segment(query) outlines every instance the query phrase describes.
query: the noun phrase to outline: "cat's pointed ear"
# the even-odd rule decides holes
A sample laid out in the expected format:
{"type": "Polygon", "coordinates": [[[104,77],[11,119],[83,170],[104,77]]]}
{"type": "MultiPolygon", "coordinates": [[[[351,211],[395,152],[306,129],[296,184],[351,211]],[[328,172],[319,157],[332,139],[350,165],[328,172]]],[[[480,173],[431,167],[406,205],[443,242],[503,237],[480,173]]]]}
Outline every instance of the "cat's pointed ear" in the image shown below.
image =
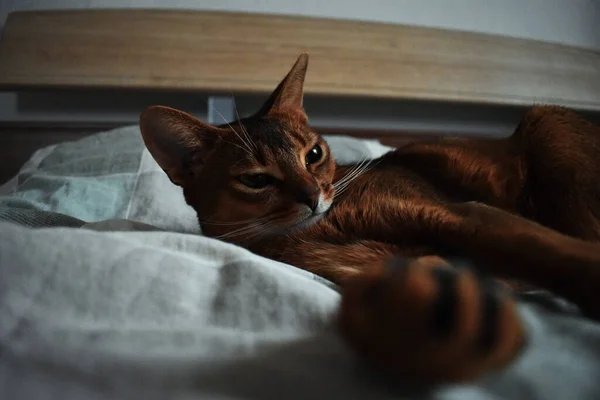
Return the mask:
{"type": "Polygon", "coordinates": [[[174,184],[182,186],[186,178],[192,175],[203,162],[205,158],[214,148],[220,136],[220,129],[206,124],[186,113],[172,108],[160,106],[150,106],[140,114],[140,128],[143,140],[150,153],[174,184]]]}
{"type": "Polygon", "coordinates": [[[308,65],[308,53],[302,53],[288,74],[280,83],[258,113],[258,115],[265,116],[271,115],[277,113],[299,113],[305,117],[303,106],[303,87],[308,65]]]}

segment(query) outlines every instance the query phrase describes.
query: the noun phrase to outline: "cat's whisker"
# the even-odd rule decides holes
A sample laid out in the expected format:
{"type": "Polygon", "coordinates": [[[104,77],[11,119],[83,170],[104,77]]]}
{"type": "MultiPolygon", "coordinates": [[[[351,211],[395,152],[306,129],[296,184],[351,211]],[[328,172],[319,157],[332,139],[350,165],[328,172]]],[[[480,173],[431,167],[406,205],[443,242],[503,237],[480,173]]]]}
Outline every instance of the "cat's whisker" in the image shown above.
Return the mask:
{"type": "Polygon", "coordinates": [[[336,187],[336,190],[341,191],[345,190],[346,188],[350,186],[350,184],[367,170],[367,166],[360,166],[362,167],[356,169],[348,178],[343,184],[336,187]]]}
{"type": "Polygon", "coordinates": [[[238,111],[237,106],[235,99],[235,98],[232,93],[232,97],[234,108],[238,122],[243,133],[250,144],[257,152],[259,150],[258,149],[255,143],[252,139],[242,122],[238,111]]]}
{"type": "Polygon", "coordinates": [[[212,110],[216,112],[224,122],[234,133],[240,140],[244,145],[245,147],[244,151],[248,152],[250,156],[251,154],[252,156],[253,152],[250,146],[240,135],[224,117],[219,111],[218,109],[213,106],[207,101],[205,100],[208,106],[209,106],[213,109],[212,110]]]}
{"type": "Polygon", "coordinates": [[[356,165],[344,176],[343,176],[338,182],[334,183],[334,188],[337,189],[345,185],[350,181],[351,181],[356,174],[362,167],[368,159],[364,158],[356,165]]]}
{"type": "Polygon", "coordinates": [[[368,165],[365,167],[359,172],[349,181],[338,191],[336,191],[335,196],[335,197],[339,197],[340,196],[345,192],[347,191],[350,186],[351,181],[352,182],[373,168],[374,165],[368,165]]]}
{"type": "Polygon", "coordinates": [[[244,240],[249,240],[258,236],[265,236],[280,229],[279,227],[273,224],[282,215],[278,214],[276,215],[270,215],[252,221],[247,225],[231,231],[219,236],[213,237],[216,239],[230,239],[244,235],[244,240]]]}
{"type": "Polygon", "coordinates": [[[267,223],[266,225],[256,226],[244,231],[236,233],[235,235],[231,235],[224,238],[220,237],[219,239],[224,240],[231,240],[238,237],[243,237],[243,241],[247,241],[258,236],[263,236],[268,233],[271,229],[264,229],[268,227],[267,223]]]}
{"type": "Polygon", "coordinates": [[[265,220],[267,221],[263,221],[251,223],[245,226],[226,233],[213,238],[218,239],[230,238],[240,236],[248,233],[252,233],[254,231],[264,227],[270,224],[270,219],[265,220]]]}
{"type": "Polygon", "coordinates": [[[266,224],[260,228],[265,228],[266,226],[266,229],[260,230],[258,230],[254,233],[246,236],[246,240],[249,240],[254,238],[258,236],[266,236],[270,234],[271,232],[275,231],[275,227],[269,226],[269,224],[266,224]]]}
{"type": "Polygon", "coordinates": [[[238,148],[251,155],[252,153],[248,151],[248,149],[237,144],[232,142],[227,141],[223,141],[238,148]]]}
{"type": "Polygon", "coordinates": [[[253,223],[228,232],[224,234],[213,237],[216,239],[225,239],[240,236],[246,233],[251,232],[261,226],[261,224],[253,223]]]}
{"type": "Polygon", "coordinates": [[[368,161],[368,157],[364,157],[358,161],[359,162],[350,168],[350,169],[339,181],[334,184],[334,185],[338,186],[342,184],[348,180],[357,170],[361,168],[364,163],[368,161]]]}
{"type": "Polygon", "coordinates": [[[250,146],[235,129],[231,128],[238,138],[243,142],[247,152],[251,155],[255,153],[254,152],[250,147],[250,146]]]}
{"type": "Polygon", "coordinates": [[[362,166],[354,173],[352,177],[347,180],[344,184],[339,187],[339,192],[340,194],[347,190],[351,183],[359,177],[365,173],[373,167],[369,165],[372,163],[370,161],[362,166]]]}
{"type": "Polygon", "coordinates": [[[337,187],[344,183],[348,178],[350,174],[351,174],[357,169],[357,165],[355,165],[351,167],[345,175],[336,182],[334,183],[334,187],[337,187]]]}
{"type": "Polygon", "coordinates": [[[258,218],[253,218],[245,220],[233,221],[234,222],[214,221],[210,221],[210,218],[206,219],[207,220],[200,221],[200,223],[210,225],[231,226],[245,224],[249,223],[266,221],[271,219],[271,216],[264,216],[266,217],[258,218]]]}
{"type": "Polygon", "coordinates": [[[377,165],[379,161],[373,162],[375,160],[370,160],[364,164],[359,168],[356,171],[351,178],[347,180],[344,184],[337,188],[334,195],[335,198],[339,198],[342,194],[346,192],[350,186],[351,183],[377,165]]]}
{"type": "Polygon", "coordinates": [[[246,140],[249,144],[250,147],[254,149],[254,151],[258,151],[258,149],[256,145],[252,139],[251,138],[248,132],[245,128],[245,127],[241,121],[239,121],[239,115],[238,118],[238,123],[242,131],[242,133],[246,139],[246,140]]]}
{"type": "Polygon", "coordinates": [[[333,185],[336,190],[345,184],[351,177],[358,168],[358,166],[353,166],[342,178],[333,184],[333,185]]]}
{"type": "Polygon", "coordinates": [[[253,222],[264,222],[261,220],[257,220],[259,221],[244,221],[228,223],[229,222],[204,222],[202,223],[206,225],[219,226],[237,226],[247,224],[253,222]]]}
{"type": "Polygon", "coordinates": [[[361,175],[375,166],[379,163],[379,160],[369,159],[365,158],[361,164],[358,167],[351,178],[350,176],[348,180],[344,184],[344,186],[347,186],[352,180],[356,179],[356,175],[361,175]]]}

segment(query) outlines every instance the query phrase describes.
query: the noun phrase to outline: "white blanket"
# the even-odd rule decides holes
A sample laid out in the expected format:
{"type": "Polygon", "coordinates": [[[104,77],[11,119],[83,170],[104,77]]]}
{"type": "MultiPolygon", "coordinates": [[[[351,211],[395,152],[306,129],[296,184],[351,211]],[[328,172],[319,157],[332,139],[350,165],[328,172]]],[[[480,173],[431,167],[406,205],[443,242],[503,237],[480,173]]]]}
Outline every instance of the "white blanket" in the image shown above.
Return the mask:
{"type": "Polygon", "coordinates": [[[600,398],[600,327],[577,317],[524,304],[522,310],[531,334],[531,344],[521,359],[510,369],[470,386],[440,388],[429,394],[422,388],[393,388],[378,379],[355,359],[330,328],[340,294],[304,271],[252,255],[241,248],[193,235],[159,232],[105,232],[68,228],[33,229],[0,223],[0,394],[2,399],[171,399],[212,398],[235,399],[318,399],[347,398],[389,399],[596,399],[600,398]]]}
{"type": "MultiPolygon", "coordinates": [[[[331,327],[340,296],[334,286],[304,271],[259,257],[240,248],[194,234],[155,231],[101,232],[88,229],[114,229],[116,225],[105,222],[81,228],[56,228],[34,229],[0,222],[0,400],[50,399],[251,399],[400,399],[558,399],[573,400],[600,399],[600,325],[583,319],[566,306],[541,294],[530,295],[531,304],[523,303],[521,310],[532,340],[522,357],[509,369],[470,385],[438,388],[392,387],[363,366],[341,342],[331,327]]],[[[181,204],[181,196],[145,157],[132,136],[129,148],[110,134],[38,153],[24,169],[0,205],[6,208],[22,207],[49,212],[60,212],[91,222],[109,218],[133,219],[167,229],[170,223],[183,232],[195,230],[193,214],[181,204]],[[109,160],[103,173],[81,167],[91,165],[89,157],[73,166],[70,149],[89,149],[97,160],[109,160]],[[114,154],[116,147],[142,155],[135,164],[114,154]],[[105,154],[93,143],[111,143],[113,153],[105,154]],[[124,201],[120,192],[134,193],[124,201]],[[117,190],[106,182],[118,182],[117,190]],[[162,190],[162,197],[156,199],[156,190],[162,190]],[[125,165],[134,165],[133,174],[125,165]]]]}

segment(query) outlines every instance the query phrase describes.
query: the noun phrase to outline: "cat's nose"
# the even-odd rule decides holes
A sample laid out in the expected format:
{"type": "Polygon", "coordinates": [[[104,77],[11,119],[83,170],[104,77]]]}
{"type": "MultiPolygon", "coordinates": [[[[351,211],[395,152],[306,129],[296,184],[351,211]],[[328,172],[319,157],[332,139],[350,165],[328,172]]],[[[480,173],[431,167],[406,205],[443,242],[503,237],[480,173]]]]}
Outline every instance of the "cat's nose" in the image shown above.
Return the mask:
{"type": "Polygon", "coordinates": [[[314,212],[318,206],[320,193],[320,189],[318,185],[311,185],[304,188],[298,195],[297,201],[310,207],[310,209],[314,212]]]}

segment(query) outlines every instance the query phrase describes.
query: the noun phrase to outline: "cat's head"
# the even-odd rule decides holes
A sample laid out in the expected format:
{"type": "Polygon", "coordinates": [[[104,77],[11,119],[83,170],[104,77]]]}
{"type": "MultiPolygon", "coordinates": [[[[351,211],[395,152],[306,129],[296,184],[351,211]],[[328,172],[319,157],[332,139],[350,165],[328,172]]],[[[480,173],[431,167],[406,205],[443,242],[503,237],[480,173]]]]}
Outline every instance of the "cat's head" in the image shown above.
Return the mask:
{"type": "Polygon", "coordinates": [[[144,141],[149,151],[174,184],[182,186],[186,202],[195,209],[204,234],[219,237],[235,243],[246,243],[269,234],[276,234],[317,221],[330,206],[334,195],[333,181],[335,166],[329,147],[322,137],[309,128],[303,106],[303,85],[309,57],[303,53],[260,110],[253,116],[219,126],[211,126],[181,111],[161,106],[152,106],[143,111],[140,118],[140,127],[144,141]]]}

